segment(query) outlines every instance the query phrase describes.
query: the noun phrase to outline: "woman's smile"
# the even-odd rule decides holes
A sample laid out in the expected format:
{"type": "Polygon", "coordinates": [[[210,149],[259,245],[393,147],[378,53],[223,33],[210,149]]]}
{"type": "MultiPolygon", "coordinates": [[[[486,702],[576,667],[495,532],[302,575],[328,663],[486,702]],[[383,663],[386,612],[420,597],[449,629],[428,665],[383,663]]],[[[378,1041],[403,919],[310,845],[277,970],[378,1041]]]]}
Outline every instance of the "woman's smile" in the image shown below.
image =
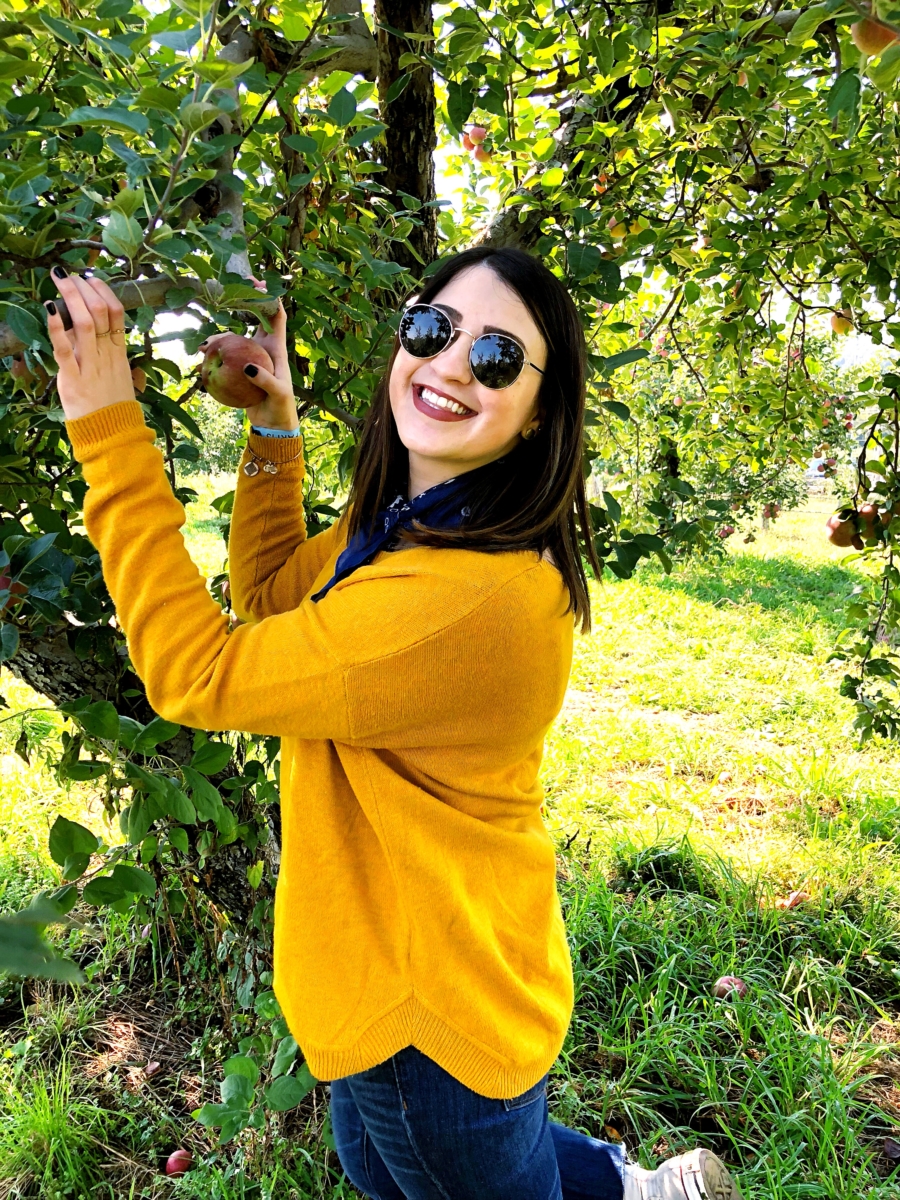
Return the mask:
{"type": "Polygon", "coordinates": [[[412,389],[414,407],[425,415],[439,421],[463,421],[478,415],[476,411],[464,405],[450,394],[427,385],[414,383],[412,389]]]}

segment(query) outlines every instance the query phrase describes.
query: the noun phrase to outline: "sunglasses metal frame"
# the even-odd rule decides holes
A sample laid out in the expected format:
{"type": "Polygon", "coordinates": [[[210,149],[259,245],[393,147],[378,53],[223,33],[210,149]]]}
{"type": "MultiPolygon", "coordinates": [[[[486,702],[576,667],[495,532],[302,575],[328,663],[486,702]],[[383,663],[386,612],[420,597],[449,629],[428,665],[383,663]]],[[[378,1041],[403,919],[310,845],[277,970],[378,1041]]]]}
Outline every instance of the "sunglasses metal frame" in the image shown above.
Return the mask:
{"type": "MultiPolygon", "coordinates": [[[[492,337],[503,338],[517,346],[523,354],[523,360],[522,367],[515,378],[501,388],[492,388],[488,390],[504,390],[512,385],[521,377],[522,371],[527,364],[543,376],[544,371],[528,360],[525,349],[516,339],[505,333],[497,333],[483,334],[477,336],[460,326],[456,325],[448,314],[436,306],[428,303],[416,303],[408,306],[404,311],[401,319],[417,309],[431,310],[440,314],[450,324],[450,335],[445,345],[433,355],[423,356],[415,355],[404,346],[401,337],[401,345],[405,352],[423,362],[437,357],[453,344],[456,333],[464,333],[472,339],[469,355],[469,367],[477,381],[471,360],[473,348],[482,337],[492,337]]],[[[490,387],[486,383],[481,386],[490,387]]]]}

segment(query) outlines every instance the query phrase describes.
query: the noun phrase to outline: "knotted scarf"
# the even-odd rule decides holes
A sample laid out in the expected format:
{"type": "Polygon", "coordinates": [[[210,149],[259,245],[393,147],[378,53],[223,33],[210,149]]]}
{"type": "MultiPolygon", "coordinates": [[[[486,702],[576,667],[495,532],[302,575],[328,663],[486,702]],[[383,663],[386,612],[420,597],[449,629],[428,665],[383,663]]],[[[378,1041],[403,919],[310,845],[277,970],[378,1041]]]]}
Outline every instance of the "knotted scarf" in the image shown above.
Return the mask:
{"type": "Polygon", "coordinates": [[[440,530],[457,528],[470,513],[467,499],[486,474],[499,465],[501,459],[426,489],[410,501],[400,493],[388,507],[379,513],[370,532],[364,529],[357,532],[337,559],[333,576],[311,599],[314,603],[322,599],[335,584],[346,578],[360,567],[368,564],[383,549],[389,546],[401,529],[410,530],[416,520],[430,528],[440,530]]]}

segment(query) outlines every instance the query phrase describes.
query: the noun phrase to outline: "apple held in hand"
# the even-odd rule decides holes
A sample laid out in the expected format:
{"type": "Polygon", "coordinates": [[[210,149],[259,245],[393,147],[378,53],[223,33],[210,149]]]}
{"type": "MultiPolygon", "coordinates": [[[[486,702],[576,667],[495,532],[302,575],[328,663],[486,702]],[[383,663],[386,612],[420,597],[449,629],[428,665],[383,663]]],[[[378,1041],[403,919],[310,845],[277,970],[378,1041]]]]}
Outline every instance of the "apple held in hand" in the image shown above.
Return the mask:
{"type": "Polygon", "coordinates": [[[255,340],[230,333],[211,337],[198,348],[205,354],[201,370],[202,387],[218,402],[233,408],[246,408],[263,403],[267,398],[267,393],[253,383],[244,373],[244,366],[252,364],[274,374],[274,364],[268,352],[255,340]]]}

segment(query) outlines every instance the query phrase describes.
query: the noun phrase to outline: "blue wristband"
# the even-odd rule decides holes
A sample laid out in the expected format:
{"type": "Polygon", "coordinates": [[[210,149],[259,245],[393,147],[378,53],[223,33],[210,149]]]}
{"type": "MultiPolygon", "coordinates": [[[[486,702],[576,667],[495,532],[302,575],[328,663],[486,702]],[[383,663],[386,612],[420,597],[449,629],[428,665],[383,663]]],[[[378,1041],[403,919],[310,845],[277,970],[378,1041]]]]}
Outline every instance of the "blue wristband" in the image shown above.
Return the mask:
{"type": "Polygon", "coordinates": [[[251,432],[266,437],[285,438],[298,436],[300,432],[299,425],[294,430],[290,431],[277,430],[261,427],[251,426],[251,432]]]}

